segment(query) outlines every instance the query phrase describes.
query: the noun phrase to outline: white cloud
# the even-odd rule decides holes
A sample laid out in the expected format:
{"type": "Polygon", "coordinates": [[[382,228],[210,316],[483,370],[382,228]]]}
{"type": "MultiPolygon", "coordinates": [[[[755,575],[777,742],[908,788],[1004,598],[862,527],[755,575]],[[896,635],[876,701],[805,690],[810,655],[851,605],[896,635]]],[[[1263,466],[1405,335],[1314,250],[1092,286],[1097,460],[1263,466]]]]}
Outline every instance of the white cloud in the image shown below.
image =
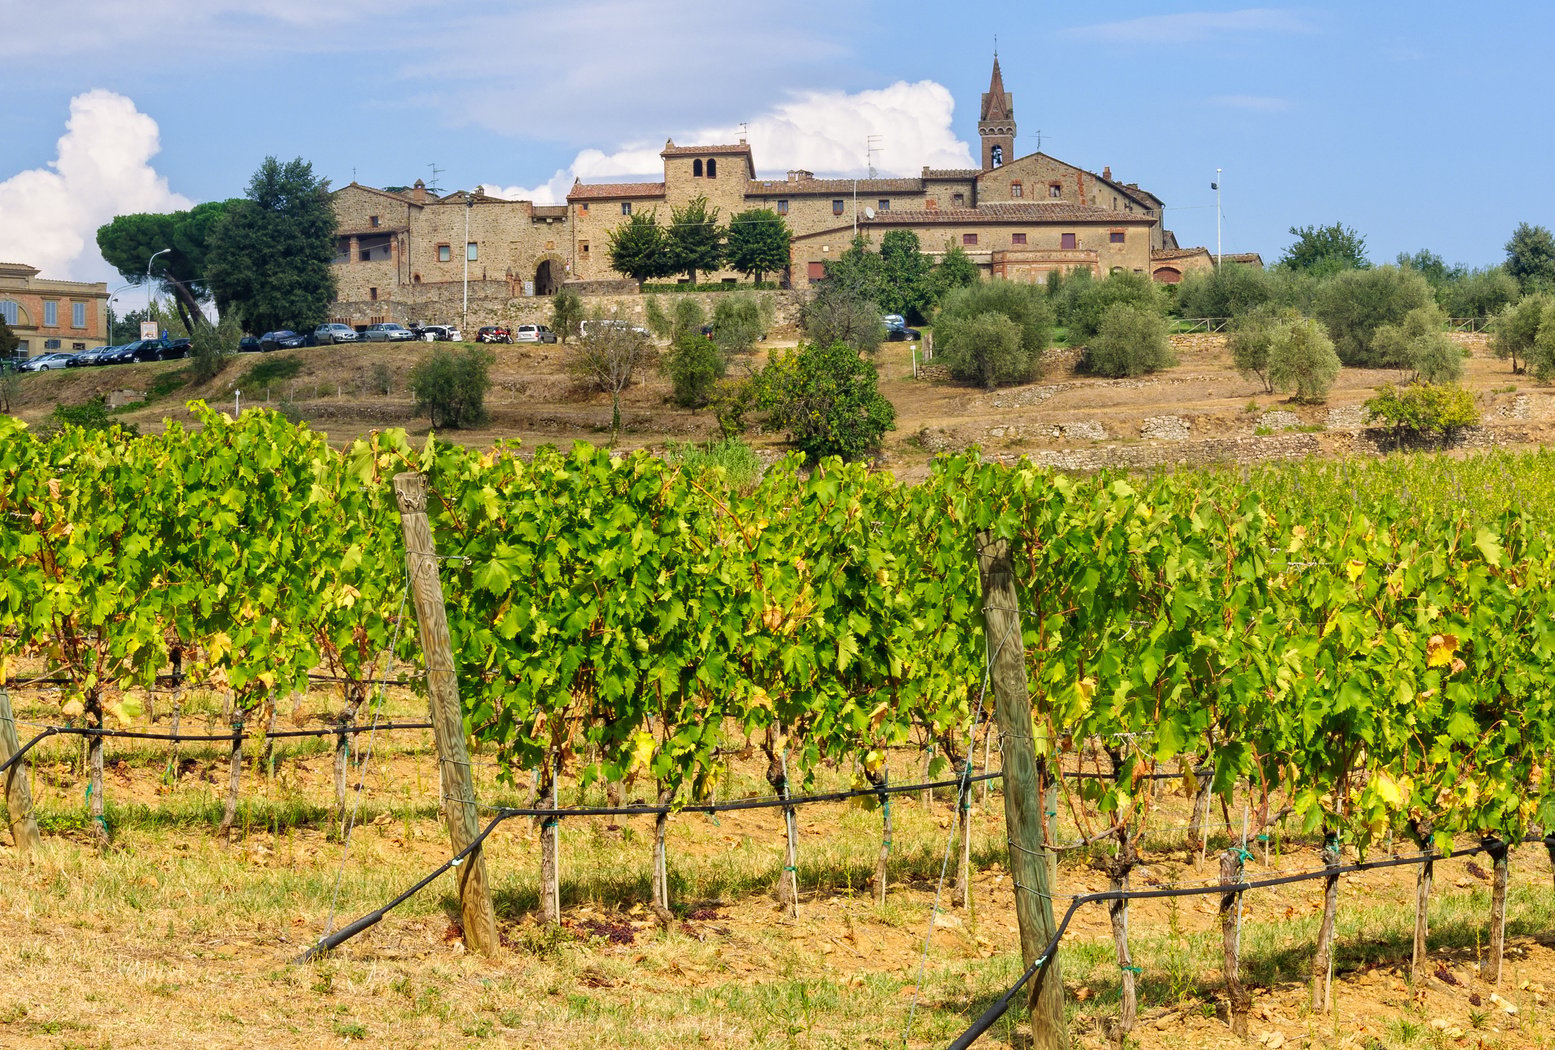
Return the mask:
{"type": "Polygon", "coordinates": [[[176,211],[190,207],[192,202],[170,190],[167,181],[148,162],[160,149],[158,124],[151,117],[138,111],[132,99],[104,90],[95,90],[73,97],[65,133],[57,142],[57,158],[45,167],[23,171],[0,183],[0,259],[34,265],[50,278],[104,279],[110,272],[95,247],[96,229],[120,213],[176,211]]]}
{"type": "MultiPolygon", "coordinates": [[[[915,83],[897,82],[885,88],[854,93],[836,91],[799,93],[750,121],[747,131],[735,126],[704,128],[672,136],[678,144],[728,144],[746,135],[761,175],[777,175],[797,167],[832,175],[862,174],[867,170],[866,142],[869,135],[878,135],[881,148],[874,160],[879,175],[916,175],[923,166],[964,168],[976,166],[969,145],[955,136],[952,125],[954,100],[946,87],[928,80],[915,83]]],[[[562,203],[575,178],[591,181],[634,178],[653,182],[662,177],[661,144],[631,143],[609,153],[594,148],[581,151],[570,165],[535,187],[486,185],[487,193],[512,199],[529,199],[539,203],[562,203]]]]}
{"type": "Polygon", "coordinates": [[[1188,44],[1232,33],[1297,33],[1313,31],[1306,19],[1289,10],[1266,8],[1252,8],[1222,12],[1184,12],[1156,15],[1071,28],[1061,31],[1059,35],[1112,43],[1141,44],[1188,44]]]}
{"type": "Polygon", "coordinates": [[[1214,96],[1207,100],[1213,105],[1228,108],[1268,113],[1283,112],[1293,109],[1293,103],[1288,99],[1277,97],[1238,94],[1214,96]]]}

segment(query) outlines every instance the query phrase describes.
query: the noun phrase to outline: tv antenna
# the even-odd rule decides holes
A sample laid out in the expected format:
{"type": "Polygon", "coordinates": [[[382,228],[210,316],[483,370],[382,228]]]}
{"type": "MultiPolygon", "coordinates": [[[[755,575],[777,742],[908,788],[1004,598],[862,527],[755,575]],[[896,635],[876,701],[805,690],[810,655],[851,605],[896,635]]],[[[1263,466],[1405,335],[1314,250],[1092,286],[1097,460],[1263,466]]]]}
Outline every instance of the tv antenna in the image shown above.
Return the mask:
{"type": "Polygon", "coordinates": [[[866,152],[868,175],[870,179],[876,178],[876,171],[873,158],[875,154],[882,151],[883,147],[881,143],[882,136],[878,134],[871,134],[866,136],[866,152]]]}
{"type": "Polygon", "coordinates": [[[745,144],[748,134],[748,122],[741,121],[740,126],[740,142],[745,144]]]}
{"type": "Polygon", "coordinates": [[[432,176],[431,183],[427,188],[433,192],[440,194],[441,190],[438,180],[439,175],[447,170],[438,167],[435,162],[428,165],[431,170],[432,176]]]}

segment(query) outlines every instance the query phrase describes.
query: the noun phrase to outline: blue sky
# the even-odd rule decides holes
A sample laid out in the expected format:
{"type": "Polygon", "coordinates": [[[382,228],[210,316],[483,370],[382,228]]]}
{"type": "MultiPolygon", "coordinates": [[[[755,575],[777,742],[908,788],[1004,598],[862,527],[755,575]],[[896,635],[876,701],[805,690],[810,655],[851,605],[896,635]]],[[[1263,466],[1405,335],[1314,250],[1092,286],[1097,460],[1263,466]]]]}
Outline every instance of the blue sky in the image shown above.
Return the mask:
{"type": "Polygon", "coordinates": [[[1550,204],[1535,191],[1555,152],[1546,112],[1555,78],[1548,56],[1555,5],[1528,3],[1313,3],[1264,7],[1205,1],[1096,6],[993,2],[967,4],[953,21],[944,5],[901,0],[792,0],[782,5],[706,0],[518,2],[484,6],[428,0],[61,0],[48,4],[7,2],[6,134],[0,156],[0,260],[33,262],[55,276],[106,279],[90,237],[116,211],[162,210],[239,194],[264,155],[303,156],[334,183],[407,184],[439,167],[444,191],[482,184],[508,195],[557,196],[578,173],[591,180],[650,173],[663,142],[731,138],[745,122],[763,175],[798,166],[844,175],[863,167],[866,135],[881,134],[880,170],[905,175],[975,153],[977,111],[997,33],[1006,86],[1014,95],[1020,153],[1043,151],[1150,189],[1167,202],[1168,223],[1183,244],[1215,244],[1214,169],[1222,174],[1225,248],[1278,258],[1292,225],[1341,221],[1362,232],[1374,262],[1423,247],[1472,266],[1495,264],[1518,221],[1555,225],[1550,204]]]}

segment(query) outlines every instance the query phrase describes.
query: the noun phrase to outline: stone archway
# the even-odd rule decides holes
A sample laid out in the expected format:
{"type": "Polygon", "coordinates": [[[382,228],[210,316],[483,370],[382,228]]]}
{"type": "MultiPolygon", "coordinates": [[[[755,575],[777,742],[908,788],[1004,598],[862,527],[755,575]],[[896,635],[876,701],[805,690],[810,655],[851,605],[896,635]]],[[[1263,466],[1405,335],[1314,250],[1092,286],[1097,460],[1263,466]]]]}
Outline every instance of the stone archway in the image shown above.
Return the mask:
{"type": "Polygon", "coordinates": [[[554,256],[547,256],[538,261],[533,280],[534,296],[553,296],[560,288],[565,278],[565,271],[561,260],[554,256]]]}

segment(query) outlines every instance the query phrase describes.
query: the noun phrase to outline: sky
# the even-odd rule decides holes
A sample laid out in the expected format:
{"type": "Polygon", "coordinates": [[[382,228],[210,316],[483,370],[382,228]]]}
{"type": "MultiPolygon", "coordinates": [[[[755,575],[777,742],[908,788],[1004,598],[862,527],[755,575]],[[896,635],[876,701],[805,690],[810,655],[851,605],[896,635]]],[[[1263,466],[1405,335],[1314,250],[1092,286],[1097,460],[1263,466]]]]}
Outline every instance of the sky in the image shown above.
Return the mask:
{"type": "Polygon", "coordinates": [[[1216,170],[1220,170],[1222,247],[1278,260],[1295,226],[1341,222],[1361,232],[1374,263],[1423,248],[1472,267],[1497,264],[1518,222],[1555,226],[1554,204],[1535,192],[1555,157],[1547,107],[1555,89],[1555,3],[1328,0],[1268,8],[1195,0],[1078,5],[982,0],[954,9],[918,0],[789,0],[780,6],[736,0],[509,0],[485,5],[423,0],[0,0],[5,25],[5,133],[0,143],[0,260],[35,264],[49,277],[120,282],[95,251],[94,230],[118,213],[185,209],[195,202],[239,196],[265,155],[306,158],[333,186],[434,184],[447,192],[479,185],[498,195],[561,202],[572,182],[657,177],[662,144],[730,142],[747,133],[762,178],[801,166],[824,176],[863,174],[868,136],[878,136],[877,172],[913,176],[924,166],[975,166],[978,109],[996,46],[1018,124],[1017,156],[1038,150],[1155,192],[1181,244],[1216,247],[1216,170]]]}

